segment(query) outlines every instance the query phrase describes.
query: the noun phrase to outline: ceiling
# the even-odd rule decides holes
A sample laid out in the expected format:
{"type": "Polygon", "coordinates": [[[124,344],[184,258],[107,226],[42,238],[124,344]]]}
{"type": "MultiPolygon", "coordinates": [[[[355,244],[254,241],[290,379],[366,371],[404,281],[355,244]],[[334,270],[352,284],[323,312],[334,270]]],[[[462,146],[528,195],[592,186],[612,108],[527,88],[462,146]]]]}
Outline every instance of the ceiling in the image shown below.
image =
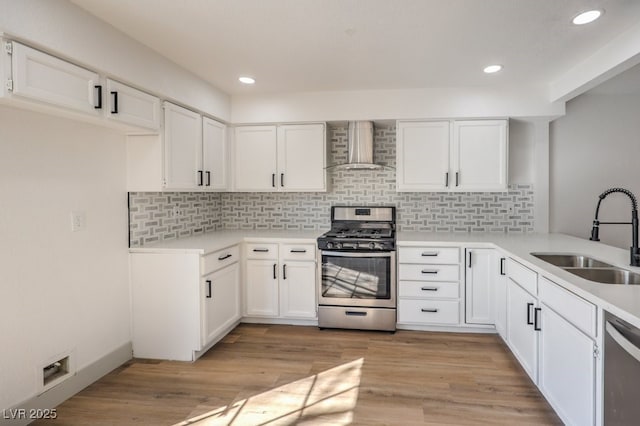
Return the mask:
{"type": "Polygon", "coordinates": [[[481,87],[501,89],[530,86],[542,89],[624,31],[640,22],[640,1],[636,0],[178,0],[70,0],[75,4],[184,67],[228,94],[236,94],[463,87],[481,87]],[[571,25],[571,18],[580,12],[593,8],[605,9],[603,17],[592,24],[577,26],[571,25]],[[505,65],[501,72],[491,75],[482,73],[484,66],[495,63],[505,65]],[[252,86],[244,86],[236,79],[241,75],[253,76],[257,82],[252,86]]]}

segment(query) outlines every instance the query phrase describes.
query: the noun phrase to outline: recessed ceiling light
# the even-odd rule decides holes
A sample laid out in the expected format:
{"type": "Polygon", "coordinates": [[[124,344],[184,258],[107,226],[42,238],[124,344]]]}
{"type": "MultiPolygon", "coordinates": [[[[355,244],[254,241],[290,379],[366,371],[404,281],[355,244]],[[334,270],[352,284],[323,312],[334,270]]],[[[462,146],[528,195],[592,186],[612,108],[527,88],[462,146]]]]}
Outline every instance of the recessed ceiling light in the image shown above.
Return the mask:
{"type": "Polygon", "coordinates": [[[490,65],[486,67],[485,67],[483,71],[488,74],[490,74],[498,72],[502,70],[502,65],[494,64],[496,65],[490,65]]]}
{"type": "Polygon", "coordinates": [[[572,23],[576,25],[582,25],[590,23],[596,20],[602,15],[603,11],[601,10],[592,10],[584,12],[579,14],[572,19],[572,23]]]}
{"type": "Polygon", "coordinates": [[[243,76],[244,77],[239,77],[239,81],[244,84],[253,84],[255,83],[255,79],[251,77],[243,76]]]}

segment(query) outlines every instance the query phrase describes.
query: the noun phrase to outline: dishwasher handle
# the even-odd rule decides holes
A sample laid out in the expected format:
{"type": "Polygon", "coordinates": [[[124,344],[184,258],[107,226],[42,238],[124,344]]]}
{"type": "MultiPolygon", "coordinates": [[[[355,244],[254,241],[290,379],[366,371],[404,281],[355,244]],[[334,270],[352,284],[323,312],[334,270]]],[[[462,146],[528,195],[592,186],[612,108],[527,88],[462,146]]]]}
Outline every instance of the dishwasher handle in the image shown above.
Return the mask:
{"type": "Polygon", "coordinates": [[[623,349],[631,356],[640,362],[640,349],[636,346],[630,341],[610,322],[606,321],[605,327],[606,331],[617,344],[623,349]]]}

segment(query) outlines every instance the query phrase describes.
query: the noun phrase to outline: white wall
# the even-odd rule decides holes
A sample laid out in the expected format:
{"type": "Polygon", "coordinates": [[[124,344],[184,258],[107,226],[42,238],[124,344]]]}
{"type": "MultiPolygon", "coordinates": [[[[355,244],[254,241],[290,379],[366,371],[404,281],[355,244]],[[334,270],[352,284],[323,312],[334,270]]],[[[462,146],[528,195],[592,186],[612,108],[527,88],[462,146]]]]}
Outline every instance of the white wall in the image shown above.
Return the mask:
{"type": "MultiPolygon", "coordinates": [[[[640,95],[602,95],[584,94],[567,103],[567,115],[552,122],[550,130],[550,227],[552,232],[561,232],[585,238],[589,237],[599,193],[611,187],[625,187],[640,197],[640,95]]],[[[600,220],[611,221],[630,221],[631,209],[629,200],[625,195],[613,194],[606,198],[601,207],[600,220]]],[[[601,240],[605,243],[625,248],[631,245],[631,225],[603,225],[600,234],[601,240]]]]}
{"type": "Polygon", "coordinates": [[[91,68],[108,74],[128,83],[199,110],[225,121],[230,120],[230,99],[227,95],[191,73],[120,32],[113,27],[94,17],[80,8],[64,0],[0,0],[0,32],[5,32],[14,37],[23,38],[28,44],[40,45],[47,50],[91,68]]]}
{"type": "Polygon", "coordinates": [[[130,341],[127,230],[127,196],[125,188],[125,142],[123,136],[108,129],[31,112],[0,106],[0,334],[1,338],[0,363],[0,409],[8,408],[34,396],[37,392],[36,373],[49,358],[71,349],[75,350],[76,366],[80,369],[130,341]],[[71,210],[80,210],[86,213],[87,230],[71,233],[71,210]]]}
{"type": "Polygon", "coordinates": [[[534,183],[535,166],[534,159],[535,127],[535,123],[529,121],[513,119],[509,121],[509,183],[524,183],[529,184],[534,183]]]}
{"type": "Polygon", "coordinates": [[[349,91],[337,92],[283,93],[268,95],[237,95],[232,97],[231,115],[233,123],[320,121],[456,118],[529,117],[556,117],[564,114],[564,102],[550,103],[544,89],[523,91],[517,88],[510,90],[501,90],[477,88],[431,88],[429,89],[349,91]]]}

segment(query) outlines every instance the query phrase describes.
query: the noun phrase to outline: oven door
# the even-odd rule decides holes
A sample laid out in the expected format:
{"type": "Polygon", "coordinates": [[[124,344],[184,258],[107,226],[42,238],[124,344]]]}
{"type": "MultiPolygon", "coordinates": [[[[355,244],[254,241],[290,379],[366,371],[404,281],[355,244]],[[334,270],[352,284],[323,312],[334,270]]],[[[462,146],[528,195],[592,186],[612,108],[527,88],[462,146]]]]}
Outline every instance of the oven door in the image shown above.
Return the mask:
{"type": "Polygon", "coordinates": [[[396,308],[396,256],[395,251],[375,252],[349,252],[321,251],[320,282],[318,289],[318,299],[319,305],[377,307],[396,308]]]}

